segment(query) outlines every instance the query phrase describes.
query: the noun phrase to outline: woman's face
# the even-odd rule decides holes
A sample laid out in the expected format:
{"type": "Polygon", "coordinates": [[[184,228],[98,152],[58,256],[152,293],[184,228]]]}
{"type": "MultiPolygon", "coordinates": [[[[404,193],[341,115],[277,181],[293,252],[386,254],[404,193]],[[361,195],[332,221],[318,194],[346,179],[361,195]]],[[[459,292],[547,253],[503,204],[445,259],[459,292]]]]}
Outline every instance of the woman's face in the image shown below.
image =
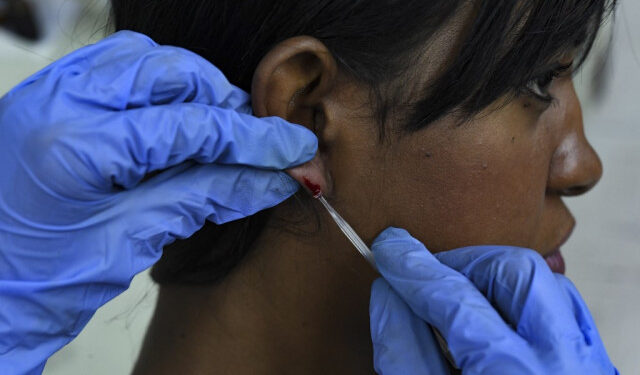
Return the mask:
{"type": "MultiPolygon", "coordinates": [[[[556,79],[549,88],[549,93],[556,98],[550,105],[535,98],[522,96],[503,106],[498,102],[471,121],[460,126],[451,115],[418,131],[395,138],[381,145],[370,121],[363,121],[362,106],[342,107],[343,113],[332,113],[344,123],[331,133],[324,135],[326,162],[333,181],[332,195],[335,205],[369,242],[387,226],[404,227],[434,252],[470,245],[490,244],[519,246],[533,249],[544,255],[553,252],[566,240],[574,226],[574,219],[562,200],[562,196],[585,193],[598,181],[602,173],[601,161],[584,136],[581,108],[571,78],[567,76],[556,79]]],[[[360,102],[355,98],[366,93],[355,90],[342,90],[336,100],[345,102],[360,102]]]]}
{"type": "MultiPolygon", "coordinates": [[[[561,196],[583,194],[596,184],[602,173],[601,161],[584,136],[581,108],[569,73],[561,75],[543,89],[555,100],[550,104],[530,95],[520,95],[513,100],[500,99],[462,125],[455,115],[446,116],[416,132],[402,132],[403,121],[389,118],[386,129],[391,135],[381,143],[378,123],[370,98],[370,87],[359,84],[339,73],[334,74],[329,53],[309,40],[295,40],[285,44],[266,61],[276,61],[271,70],[260,70],[257,102],[267,102],[258,113],[283,115],[291,121],[312,126],[320,141],[320,155],[327,177],[325,196],[367,242],[371,243],[378,234],[389,226],[402,227],[423,242],[431,252],[437,252],[470,245],[509,245],[534,249],[543,255],[554,253],[568,237],[574,225],[574,218],[562,201],[561,196]],[[307,89],[299,89],[300,82],[320,82],[307,98],[307,89]],[[313,106],[322,116],[311,115],[305,108],[313,106]],[[303,55],[299,51],[307,51],[305,59],[289,57],[303,55]],[[268,111],[279,106],[281,111],[268,111]],[[273,99],[282,94],[281,100],[273,99]]],[[[449,20],[432,38],[417,58],[419,70],[412,72],[413,80],[404,84],[408,101],[416,100],[409,94],[416,90],[415,81],[430,83],[449,64],[463,35],[473,11],[469,8],[449,20]]],[[[572,62],[571,50],[553,64],[564,65],[572,62]]]]}

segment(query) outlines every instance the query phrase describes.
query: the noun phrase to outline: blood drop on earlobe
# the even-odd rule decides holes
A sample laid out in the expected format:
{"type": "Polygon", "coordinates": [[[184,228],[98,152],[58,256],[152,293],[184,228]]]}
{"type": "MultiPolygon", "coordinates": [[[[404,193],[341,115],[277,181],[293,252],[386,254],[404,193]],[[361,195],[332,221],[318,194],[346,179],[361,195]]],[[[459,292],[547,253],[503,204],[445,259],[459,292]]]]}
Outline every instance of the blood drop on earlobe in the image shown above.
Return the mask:
{"type": "Polygon", "coordinates": [[[321,186],[312,182],[306,177],[304,177],[303,180],[305,185],[312,193],[314,198],[319,198],[322,194],[321,186]]]}

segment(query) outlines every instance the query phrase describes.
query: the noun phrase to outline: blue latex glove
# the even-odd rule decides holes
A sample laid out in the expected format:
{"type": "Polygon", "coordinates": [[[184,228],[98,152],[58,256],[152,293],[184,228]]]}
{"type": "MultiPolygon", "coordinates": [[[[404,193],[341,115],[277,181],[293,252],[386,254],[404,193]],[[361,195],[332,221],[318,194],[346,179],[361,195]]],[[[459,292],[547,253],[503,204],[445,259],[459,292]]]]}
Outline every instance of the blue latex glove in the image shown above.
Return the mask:
{"type": "Polygon", "coordinates": [[[144,35],[122,31],[98,43],[76,51],[29,78],[0,100],[0,374],[40,373],[47,358],[79,333],[96,309],[126,289],[134,275],[158,261],[163,246],[178,238],[189,237],[208,220],[221,223],[241,218],[282,202],[298,189],[298,184],[281,170],[309,161],[317,150],[317,140],[311,131],[278,118],[256,118],[250,115],[249,95],[230,84],[220,71],[199,56],[179,48],[158,45],[144,35]],[[168,169],[143,183],[139,183],[146,173],[168,169]]]}
{"type": "Polygon", "coordinates": [[[419,374],[442,375],[449,374],[446,363],[426,322],[436,327],[448,342],[451,353],[463,374],[512,375],[516,374],[613,375],[618,373],[609,359],[586,305],[571,282],[562,275],[552,273],[543,258],[532,250],[500,246],[469,247],[433,255],[419,242],[402,229],[389,228],[378,237],[372,247],[379,270],[383,278],[375,281],[372,290],[370,310],[375,369],[380,374],[419,374]]]}

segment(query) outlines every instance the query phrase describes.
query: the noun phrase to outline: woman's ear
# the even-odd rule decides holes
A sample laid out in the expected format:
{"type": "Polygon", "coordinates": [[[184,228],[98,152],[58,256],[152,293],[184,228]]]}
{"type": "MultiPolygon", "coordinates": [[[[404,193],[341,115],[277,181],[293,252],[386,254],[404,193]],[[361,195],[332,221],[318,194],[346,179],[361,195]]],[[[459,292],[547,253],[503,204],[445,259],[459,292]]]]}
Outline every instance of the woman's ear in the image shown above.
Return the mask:
{"type": "Polygon", "coordinates": [[[262,59],[258,65],[253,77],[251,94],[254,114],[259,117],[270,116],[279,116],[289,121],[303,125],[313,129],[314,111],[322,108],[324,97],[332,90],[337,74],[337,66],[335,60],[324,44],[315,38],[307,36],[298,36],[283,41],[270,50],[262,59]]]}
{"type": "MultiPolygon", "coordinates": [[[[330,113],[328,97],[334,87],[337,75],[337,63],[324,44],[315,38],[307,36],[298,36],[281,42],[268,52],[259,63],[253,77],[251,95],[254,114],[259,117],[278,116],[290,122],[305,126],[315,133],[319,140],[320,149],[322,151],[323,139],[322,135],[330,113]]],[[[313,161],[287,171],[296,180],[311,191],[311,186],[318,185],[324,194],[330,193],[331,183],[322,152],[319,151],[313,161]]]]}

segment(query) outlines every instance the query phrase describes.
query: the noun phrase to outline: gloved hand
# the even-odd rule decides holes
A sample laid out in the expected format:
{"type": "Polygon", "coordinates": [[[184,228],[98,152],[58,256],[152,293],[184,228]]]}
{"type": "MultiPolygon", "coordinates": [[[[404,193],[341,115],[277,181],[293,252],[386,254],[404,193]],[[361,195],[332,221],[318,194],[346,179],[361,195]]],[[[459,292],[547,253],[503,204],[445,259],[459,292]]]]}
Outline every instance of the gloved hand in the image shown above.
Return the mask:
{"type": "Polygon", "coordinates": [[[382,278],[375,281],[372,290],[370,312],[375,370],[380,374],[421,374],[440,375],[449,374],[446,363],[426,322],[437,328],[447,341],[456,363],[464,375],[471,374],[512,375],[516,374],[613,375],[618,373],[609,359],[586,305],[571,282],[562,275],[552,273],[541,256],[531,250],[500,246],[469,247],[431,255],[422,244],[402,229],[388,228],[375,240],[372,249],[382,278]]]}
{"type": "Polygon", "coordinates": [[[158,45],[145,36],[124,31],[68,55],[23,82],[0,100],[0,369],[2,374],[40,373],[47,358],[79,333],[96,309],[126,289],[134,275],[152,265],[160,257],[162,247],[178,238],[189,237],[208,220],[221,223],[241,218],[282,202],[298,189],[298,184],[281,170],[312,160],[317,148],[317,140],[311,131],[278,118],[256,118],[250,115],[249,95],[229,83],[220,71],[199,56],[179,48],[158,45]],[[167,170],[141,183],[146,173],[167,170]]]}

